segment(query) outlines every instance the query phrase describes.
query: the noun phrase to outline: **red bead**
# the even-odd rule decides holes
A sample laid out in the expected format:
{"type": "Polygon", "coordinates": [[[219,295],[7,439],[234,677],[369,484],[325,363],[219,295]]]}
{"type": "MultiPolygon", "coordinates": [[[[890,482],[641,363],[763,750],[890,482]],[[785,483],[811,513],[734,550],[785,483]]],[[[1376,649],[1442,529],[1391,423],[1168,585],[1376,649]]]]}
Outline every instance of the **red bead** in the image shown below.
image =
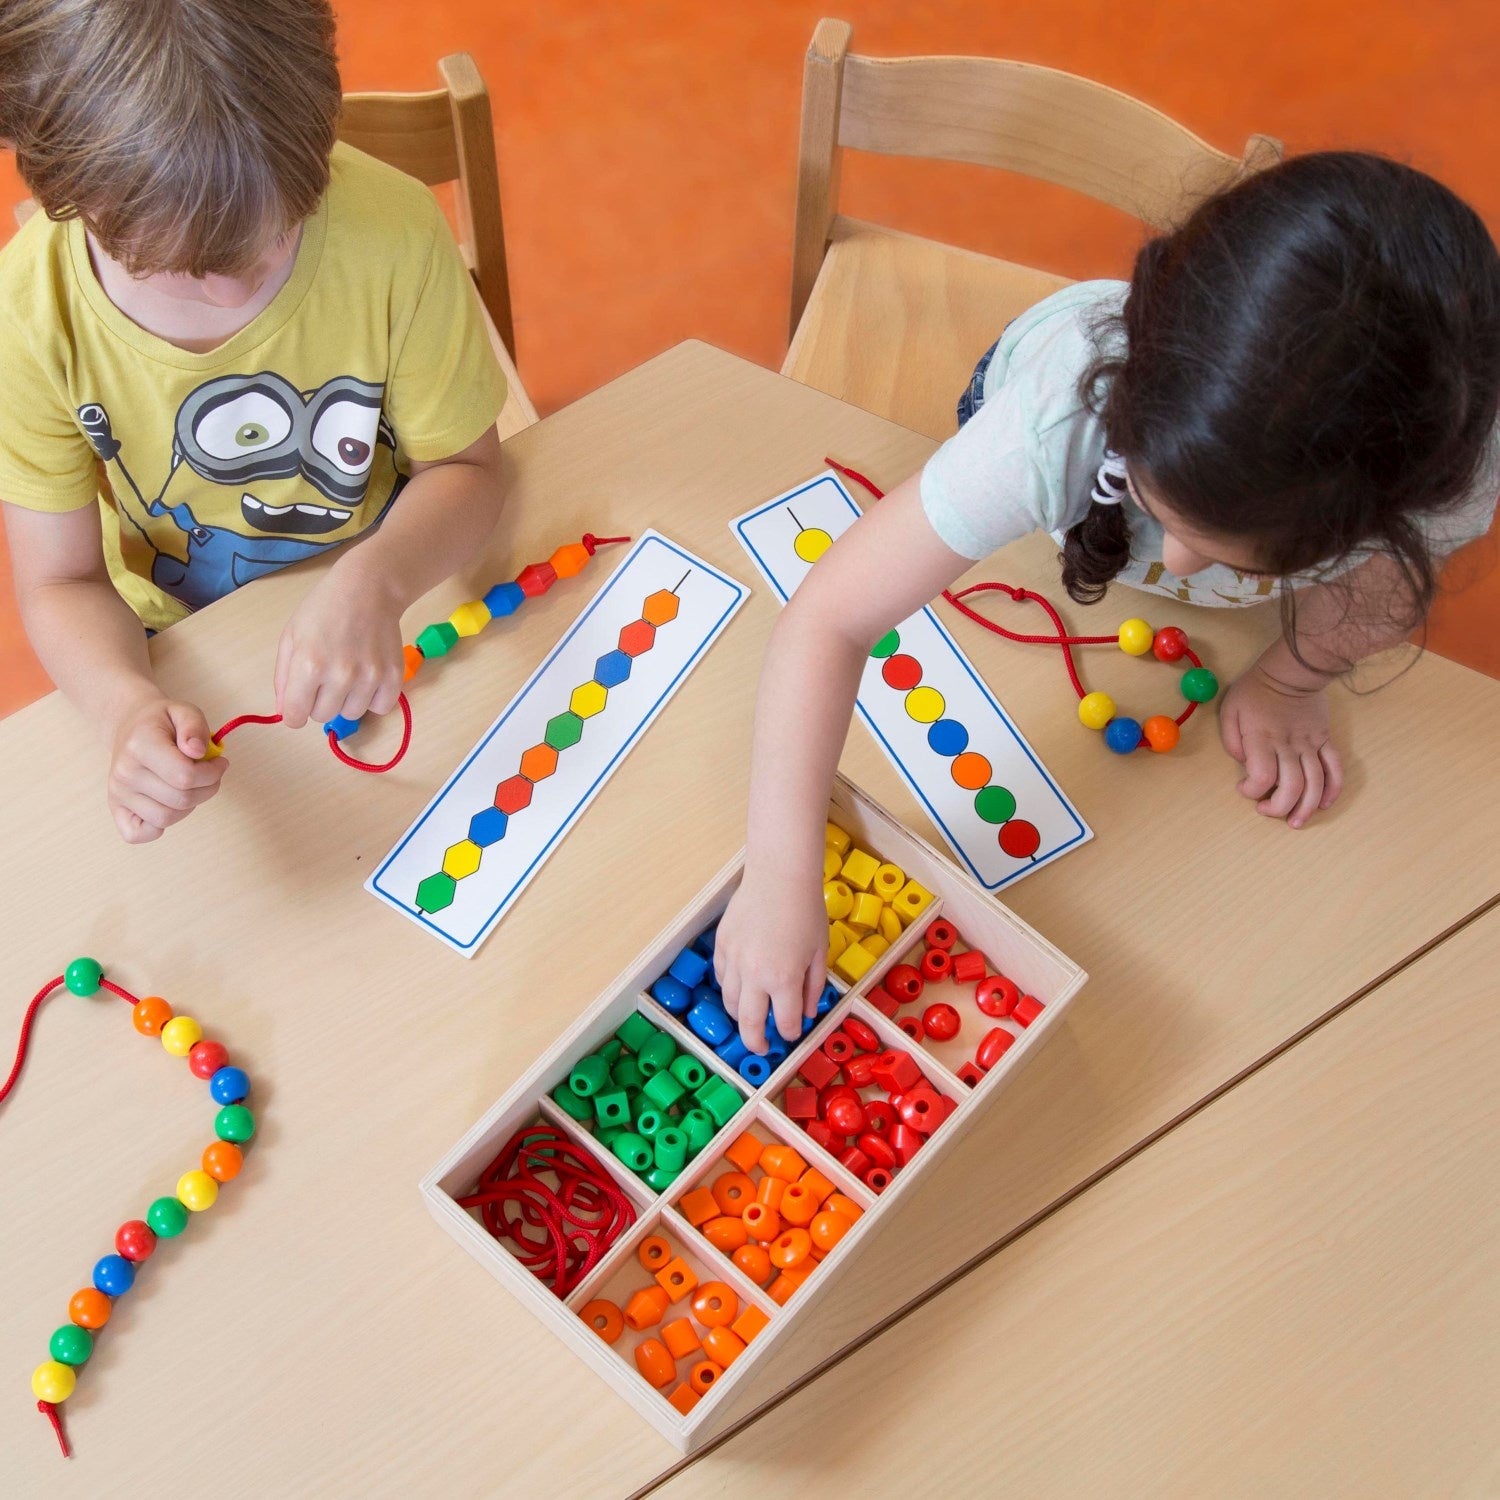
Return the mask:
{"type": "Polygon", "coordinates": [[[924,936],[925,945],[929,949],[938,949],[947,950],[953,947],[959,935],[953,924],[940,918],[933,921],[928,927],[924,936]]]}
{"type": "Polygon", "coordinates": [[[799,1066],[799,1074],[809,1084],[819,1089],[823,1089],[833,1082],[839,1073],[839,1065],[833,1062],[822,1051],[814,1051],[807,1056],[799,1066]]]}
{"type": "Polygon", "coordinates": [[[925,952],[920,962],[920,971],[925,981],[936,982],[946,979],[951,975],[953,963],[951,956],[946,949],[932,948],[925,952]]]}
{"type": "Polygon", "coordinates": [[[1177,627],[1164,627],[1156,632],[1153,638],[1152,651],[1158,660],[1169,663],[1183,659],[1188,649],[1189,641],[1185,632],[1177,627]]]}
{"type": "Polygon", "coordinates": [[[203,1039],[191,1048],[188,1055],[188,1064],[191,1072],[200,1079],[208,1080],[217,1071],[228,1064],[229,1056],[227,1049],[219,1042],[203,1039]]]}
{"type": "Polygon", "coordinates": [[[871,1164],[863,1152],[856,1147],[852,1147],[843,1152],[837,1160],[856,1178],[861,1179],[870,1168],[871,1164]]]}
{"type": "Polygon", "coordinates": [[[873,1081],[874,1056],[863,1054],[850,1059],[843,1067],[843,1075],[847,1083],[856,1089],[868,1087],[873,1081]]]}
{"type": "Polygon", "coordinates": [[[898,1165],[904,1167],[908,1164],[925,1143],[924,1137],[902,1122],[892,1126],[888,1139],[889,1144],[896,1154],[898,1165]]]}
{"type": "Polygon", "coordinates": [[[896,1167],[898,1161],[897,1154],[889,1143],[882,1136],[867,1132],[860,1135],[857,1141],[858,1149],[862,1150],[875,1166],[888,1168],[896,1167]]]}
{"type": "Polygon", "coordinates": [[[858,1098],[839,1097],[831,1101],[824,1114],[824,1118],[830,1127],[846,1137],[858,1135],[866,1129],[866,1118],[864,1109],[858,1098]]]}
{"type": "Polygon", "coordinates": [[[984,1070],[971,1060],[961,1065],[956,1074],[960,1080],[971,1088],[977,1086],[982,1080],[984,1076],[984,1070]]]}
{"type": "Polygon", "coordinates": [[[817,1090],[809,1086],[798,1086],[794,1085],[787,1088],[783,1102],[784,1110],[790,1118],[800,1121],[811,1120],[817,1118],[817,1090]]]}
{"type": "Polygon", "coordinates": [[[882,1051],[881,1043],[877,1034],[870,1025],[857,1017],[850,1015],[845,1018],[842,1024],[842,1029],[861,1051],[869,1053],[882,1051]]]}
{"type": "Polygon", "coordinates": [[[987,969],[987,960],[981,952],[972,950],[954,957],[951,971],[953,980],[959,983],[975,983],[984,977],[987,969]]]}
{"type": "Polygon", "coordinates": [[[975,998],[977,1006],[983,1014],[996,1018],[1003,1018],[1011,1014],[1020,995],[1018,987],[1006,977],[996,974],[983,979],[976,987],[975,998]]]}
{"type": "Polygon", "coordinates": [[[843,1099],[851,1100],[857,1104],[862,1102],[858,1093],[853,1087],[843,1083],[839,1083],[819,1091],[819,1117],[828,1120],[830,1107],[836,1100],[843,1099]]]}
{"type": "Polygon", "coordinates": [[[930,1134],[940,1124],[944,1114],[941,1100],[934,1090],[924,1084],[910,1090],[903,1096],[899,1112],[903,1123],[920,1135],[930,1134]]]}
{"type": "Polygon", "coordinates": [[[865,1175],[863,1180],[868,1188],[877,1195],[889,1187],[893,1179],[891,1171],[879,1166],[871,1168],[865,1175]]]}
{"type": "Polygon", "coordinates": [[[854,1055],[856,1048],[850,1037],[843,1030],[835,1030],[825,1040],[822,1050],[833,1063],[841,1065],[854,1055]]]}
{"type": "Polygon", "coordinates": [[[887,1099],[873,1099],[864,1103],[867,1130],[878,1135],[884,1135],[891,1129],[897,1118],[895,1109],[887,1099]]]}
{"type": "Polygon", "coordinates": [[[527,598],[533,598],[545,593],[557,580],[557,572],[550,562],[530,564],[522,570],[515,580],[527,598]]]}
{"type": "Polygon", "coordinates": [[[877,986],[870,991],[866,997],[868,1002],[882,1014],[888,1018],[894,1018],[901,1003],[883,987],[877,986]]]}
{"type": "Polygon", "coordinates": [[[1046,1007],[1032,995],[1023,995],[1017,1002],[1013,1010],[1013,1019],[1023,1027],[1029,1026],[1046,1007]]]}
{"type": "Polygon", "coordinates": [[[979,1066],[987,1072],[996,1064],[1004,1053],[1015,1041],[1015,1035],[1005,1028],[997,1027],[986,1034],[977,1048],[975,1060],[979,1066]]]}
{"type": "Polygon", "coordinates": [[[823,1121],[814,1120],[807,1123],[805,1130],[809,1138],[825,1150],[835,1154],[845,1148],[845,1138],[840,1136],[823,1121]]]}
{"type": "Polygon", "coordinates": [[[122,1224],[116,1233],[115,1244],[117,1252],[127,1260],[137,1263],[142,1262],[149,1258],[157,1244],[157,1235],[144,1221],[134,1220],[122,1224]]]}
{"type": "Polygon", "coordinates": [[[913,1041],[921,1042],[926,1035],[924,1022],[919,1016],[909,1015],[899,1019],[897,1023],[900,1030],[913,1041]]]}
{"type": "Polygon", "coordinates": [[[874,1081],[881,1087],[892,1093],[899,1093],[921,1082],[923,1076],[915,1060],[905,1052],[887,1051],[877,1060],[874,1073],[874,1081]]]}
{"type": "Polygon", "coordinates": [[[937,1041],[950,1041],[959,1034],[961,1027],[961,1019],[958,1011],[951,1005],[944,1003],[937,1003],[930,1006],[922,1013],[922,1024],[927,1035],[937,1041]]]}
{"type": "Polygon", "coordinates": [[[888,972],[885,979],[885,989],[902,1004],[909,1003],[920,997],[925,982],[921,973],[917,968],[909,964],[899,964],[892,967],[888,972]]]}
{"type": "Polygon", "coordinates": [[[1040,833],[1032,823],[1022,819],[1012,819],[1001,827],[997,841],[1004,852],[1014,858],[1029,858],[1037,852],[1041,841],[1040,833]]]}
{"type": "Polygon", "coordinates": [[[959,1106],[957,1100],[941,1093],[938,1098],[941,1106],[941,1120],[945,1120],[955,1112],[959,1106]]]}

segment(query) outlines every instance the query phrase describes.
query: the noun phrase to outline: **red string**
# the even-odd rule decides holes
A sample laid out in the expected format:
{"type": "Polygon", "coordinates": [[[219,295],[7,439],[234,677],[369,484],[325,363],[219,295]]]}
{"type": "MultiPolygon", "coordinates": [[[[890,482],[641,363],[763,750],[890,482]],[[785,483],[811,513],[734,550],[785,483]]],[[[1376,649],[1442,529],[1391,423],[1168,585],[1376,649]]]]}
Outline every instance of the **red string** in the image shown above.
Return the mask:
{"type": "MultiPolygon", "coordinates": [[[[1012,641],[1024,644],[1054,644],[1060,647],[1071,684],[1080,700],[1088,694],[1081,681],[1072,652],[1072,646],[1118,644],[1118,635],[1069,635],[1060,616],[1050,601],[1035,591],[998,582],[980,582],[955,593],[948,589],[943,589],[942,598],[967,618],[993,633],[1012,641]],[[1001,592],[1018,602],[1032,602],[1043,608],[1053,622],[1056,633],[1052,636],[1014,632],[989,619],[961,601],[968,596],[987,592],[1001,592]]],[[[885,498],[883,492],[865,476],[826,457],[824,462],[837,472],[861,485],[877,499],[885,498]]],[[[1185,724],[1200,705],[1191,700],[1175,722],[1180,726],[1185,724]]],[[[1196,668],[1203,663],[1190,648],[1184,653],[1196,668]]]]}
{"type": "Polygon", "coordinates": [[[405,756],[410,746],[413,724],[411,708],[405,694],[398,695],[398,705],[403,717],[403,729],[400,743],[395,753],[388,761],[378,764],[364,762],[352,756],[342,748],[334,731],[329,729],[327,736],[329,746],[336,758],[344,764],[360,771],[376,774],[385,773],[395,768],[405,756]]]}
{"type": "Polygon", "coordinates": [[[220,744],[226,735],[247,724],[273,725],[282,722],[282,714],[259,715],[246,713],[232,718],[210,737],[215,744],[220,744]]]}
{"type": "Polygon", "coordinates": [[[29,1046],[31,1033],[37,1012],[42,1004],[65,980],[60,974],[43,986],[27,1007],[22,1023],[19,1043],[14,1063],[9,1076],[0,1088],[0,1104],[4,1101],[15,1085],[22,1070],[29,1046]]]}
{"type": "Polygon", "coordinates": [[[37,1405],[38,1410],[50,1421],[56,1435],[62,1454],[66,1458],[71,1458],[71,1450],[66,1438],[59,1413],[55,1405],[46,1401],[38,1400],[37,1405]]]}
{"type": "Polygon", "coordinates": [[[627,544],[633,539],[628,536],[616,537],[597,537],[590,533],[585,533],[582,539],[582,544],[592,557],[595,553],[597,548],[601,546],[627,544]]]}

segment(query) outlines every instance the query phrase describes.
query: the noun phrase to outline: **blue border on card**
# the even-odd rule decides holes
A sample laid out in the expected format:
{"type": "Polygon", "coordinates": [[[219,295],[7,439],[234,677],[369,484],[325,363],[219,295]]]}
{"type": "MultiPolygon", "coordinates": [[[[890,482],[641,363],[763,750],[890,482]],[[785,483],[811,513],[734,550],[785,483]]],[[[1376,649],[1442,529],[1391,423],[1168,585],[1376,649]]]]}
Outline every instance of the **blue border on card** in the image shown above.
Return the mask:
{"type": "Polygon", "coordinates": [[[751,591],[743,585],[655,532],[643,538],[640,545],[623,559],[613,575],[535,670],[515,698],[435,796],[370,878],[371,888],[457,949],[467,953],[483,941],[500,915],[577,820],[587,802],[648,727],[671,694],[707,650],[751,591]],[[413,903],[394,895],[380,880],[413,837],[439,809],[445,797],[517,709],[521,707],[541,676],[618,584],[628,565],[652,543],[666,548],[697,571],[706,573],[729,587],[733,595],[726,609],[714,622],[706,637],[643,715],[635,729],[576,802],[545,845],[497,903],[473,939],[462,943],[413,903]]]}
{"type": "MultiPolygon", "coordinates": [[[[923,611],[959,662],[1071,818],[1077,830],[1076,835],[993,882],[985,880],[964,847],[930,801],[907,764],[877,726],[871,714],[857,698],[856,707],[867,727],[971,874],[986,890],[997,891],[1087,839],[1089,831],[1058,784],[1032,751],[983,678],[975,670],[947,628],[928,605],[923,611]]],[[[777,497],[735,521],[731,529],[785,605],[789,598],[773,569],[748,536],[743,527],[768,512],[787,505],[803,493],[831,483],[857,520],[863,513],[837,475],[826,471],[798,488],[777,497]]]]}

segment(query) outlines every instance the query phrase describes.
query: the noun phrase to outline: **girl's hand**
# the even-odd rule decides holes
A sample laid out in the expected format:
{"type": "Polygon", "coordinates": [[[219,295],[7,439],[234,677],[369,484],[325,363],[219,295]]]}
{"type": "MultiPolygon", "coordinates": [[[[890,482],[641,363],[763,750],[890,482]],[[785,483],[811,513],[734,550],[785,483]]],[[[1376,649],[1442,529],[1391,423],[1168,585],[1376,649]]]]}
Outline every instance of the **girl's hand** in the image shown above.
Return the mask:
{"type": "Polygon", "coordinates": [[[107,795],[111,814],[123,839],[131,844],[150,842],[216,793],[228,762],[221,757],[204,762],[211,731],[199,708],[155,695],[139,701],[121,716],[113,733],[107,795]]]}
{"type": "Polygon", "coordinates": [[[1343,775],[1340,758],[1330,739],[1328,706],[1325,687],[1296,689],[1278,681],[1258,663],[1227,689],[1220,710],[1221,737],[1228,752],[1246,768],[1237,790],[1255,801],[1261,815],[1285,819],[1291,828],[1301,828],[1316,811],[1330,807],[1342,791],[1343,775]]]}
{"type": "Polygon", "coordinates": [[[826,981],[827,923],[820,887],[789,882],[778,875],[763,881],[743,880],[718,927],[713,960],[727,1012],[738,1020],[743,1043],[755,1054],[767,1052],[766,1028],[768,1011],[773,1011],[778,1032],[791,1045],[801,1038],[803,1018],[814,1015],[826,981]]]}
{"type": "Polygon", "coordinates": [[[403,680],[403,659],[400,629],[401,605],[377,577],[353,567],[337,566],[310,591],[288,621],[279,644],[274,680],[277,708],[288,728],[301,728],[310,718],[322,724],[338,715],[357,720],[367,713],[386,714],[396,706],[403,680]]]}

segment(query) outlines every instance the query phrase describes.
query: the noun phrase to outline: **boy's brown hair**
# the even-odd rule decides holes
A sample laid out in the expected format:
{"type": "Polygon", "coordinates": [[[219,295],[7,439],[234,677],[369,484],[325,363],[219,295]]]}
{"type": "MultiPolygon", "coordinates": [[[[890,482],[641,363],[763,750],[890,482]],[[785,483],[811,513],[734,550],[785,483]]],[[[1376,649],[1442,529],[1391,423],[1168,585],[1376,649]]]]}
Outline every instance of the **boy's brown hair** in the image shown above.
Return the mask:
{"type": "Polygon", "coordinates": [[[14,146],[21,175],[50,219],[80,218],[105,252],[136,276],[169,270],[197,277],[242,272],[274,237],[311,215],[326,189],[341,97],[334,43],[335,22],[326,0],[0,0],[0,139],[14,146]]]}

